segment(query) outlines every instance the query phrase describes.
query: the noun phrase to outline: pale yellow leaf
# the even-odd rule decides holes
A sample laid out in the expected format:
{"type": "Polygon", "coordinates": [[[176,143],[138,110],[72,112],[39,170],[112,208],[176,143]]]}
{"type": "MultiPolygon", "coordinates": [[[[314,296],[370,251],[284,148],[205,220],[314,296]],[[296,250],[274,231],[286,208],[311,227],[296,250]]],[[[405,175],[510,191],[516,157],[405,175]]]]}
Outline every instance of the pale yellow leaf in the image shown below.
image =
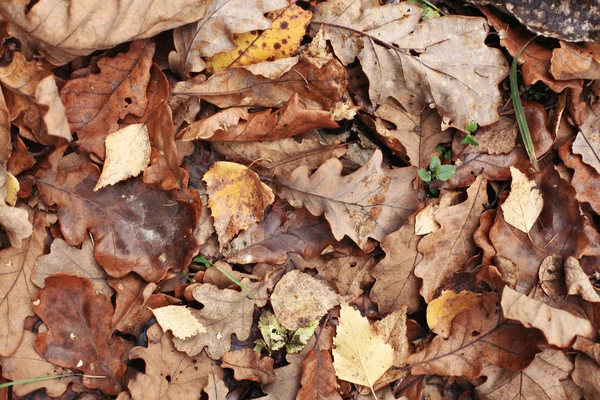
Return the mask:
{"type": "Polygon", "coordinates": [[[530,180],[519,170],[511,166],[510,168],[512,177],[511,192],[502,206],[505,221],[521,231],[527,233],[530,231],[542,210],[543,206],[543,199],[539,190],[535,187],[536,185],[534,181],[530,180]]]}
{"type": "Polygon", "coordinates": [[[172,305],[154,309],[152,311],[163,331],[171,330],[174,336],[180,339],[185,339],[206,332],[206,328],[199,322],[190,309],[184,306],[176,306],[172,305]]]}
{"type": "Polygon", "coordinates": [[[144,124],[132,124],[109,134],[105,141],[106,153],[105,163],[100,177],[94,189],[96,191],[108,185],[112,185],[128,178],[137,176],[147,168],[150,162],[151,146],[148,134],[147,126],[144,124]]]}
{"type": "Polygon", "coordinates": [[[456,315],[465,310],[473,308],[481,303],[481,294],[468,291],[464,291],[458,294],[451,290],[444,290],[441,296],[431,301],[427,307],[427,323],[431,330],[440,336],[447,339],[450,335],[452,321],[456,315]]]}
{"type": "Polygon", "coordinates": [[[18,198],[17,196],[20,186],[18,179],[14,175],[7,171],[6,191],[5,200],[8,205],[14,207],[18,198]]]}
{"type": "Polygon", "coordinates": [[[382,335],[377,333],[369,323],[368,319],[361,316],[359,311],[342,302],[338,328],[334,341],[335,348],[333,349],[334,365],[337,378],[353,383],[369,387],[373,392],[373,384],[394,364],[394,350],[390,344],[386,343],[386,338],[382,335]]]}

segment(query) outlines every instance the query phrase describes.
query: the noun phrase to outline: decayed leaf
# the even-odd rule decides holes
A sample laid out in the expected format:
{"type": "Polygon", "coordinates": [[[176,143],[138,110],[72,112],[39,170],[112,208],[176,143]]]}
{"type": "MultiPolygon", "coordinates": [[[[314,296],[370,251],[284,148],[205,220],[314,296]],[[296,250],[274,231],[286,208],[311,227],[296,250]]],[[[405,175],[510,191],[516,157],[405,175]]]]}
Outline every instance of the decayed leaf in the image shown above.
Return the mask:
{"type": "Polygon", "coordinates": [[[592,302],[600,302],[600,297],[592,285],[588,276],[583,270],[578,260],[574,257],[570,256],[564,262],[565,282],[569,295],[575,295],[579,294],[584,300],[592,302]]]}
{"type": "Polygon", "coordinates": [[[94,189],[96,191],[108,185],[113,185],[128,178],[137,176],[148,167],[150,160],[151,145],[148,136],[148,130],[146,124],[132,124],[109,134],[106,138],[105,142],[106,154],[105,161],[102,172],[94,189]]]}
{"type": "Polygon", "coordinates": [[[97,165],[87,163],[67,174],[49,175],[37,180],[41,196],[45,203],[57,205],[61,231],[69,245],[77,245],[83,242],[87,236],[88,229],[94,237],[94,256],[110,277],[121,277],[132,271],[136,272],[149,282],[161,280],[169,268],[182,268],[190,263],[192,256],[196,254],[197,244],[192,232],[198,219],[199,199],[180,201],[172,201],[166,192],[152,188],[135,178],[106,188],[99,192],[93,192],[99,173],[97,165]]]}
{"type": "Polygon", "coordinates": [[[131,44],[128,52],[119,54],[113,58],[104,57],[97,61],[100,73],[70,80],[65,85],[60,92],[62,101],[65,105],[67,118],[71,129],[79,135],[76,144],[80,150],[92,153],[101,160],[105,158],[105,140],[108,134],[119,129],[117,121],[129,114],[140,116],[144,113],[147,103],[146,90],[150,77],[150,71],[155,44],[144,41],[136,41],[131,44]]]}
{"type": "Polygon", "coordinates": [[[286,8],[266,14],[266,18],[272,21],[271,27],[260,32],[255,30],[246,33],[233,35],[231,37],[237,48],[227,53],[220,53],[206,59],[206,69],[210,72],[217,72],[223,69],[233,67],[259,63],[293,56],[297,50],[312,16],[311,11],[306,11],[297,5],[293,4],[286,8]]]}
{"type": "Polygon", "coordinates": [[[222,247],[232,239],[237,233],[263,218],[265,208],[275,200],[272,190],[262,182],[257,174],[245,166],[240,164],[222,161],[213,164],[203,178],[206,183],[206,191],[209,198],[208,205],[214,220],[215,229],[219,238],[219,242],[222,247]]]}
{"type": "MultiPolygon", "coordinates": [[[[56,221],[56,216],[40,212],[33,213],[33,232],[31,236],[23,241],[21,248],[11,247],[0,251],[0,269],[1,273],[0,288],[0,355],[9,356],[15,352],[21,341],[25,319],[34,313],[32,302],[38,292],[38,288],[31,282],[31,274],[34,267],[36,258],[44,254],[45,241],[47,236],[46,228],[56,221]]],[[[29,215],[30,211],[21,207],[20,209],[29,215]]]]}
{"type": "Polygon", "coordinates": [[[369,81],[369,96],[373,104],[382,104],[390,97],[394,97],[408,112],[417,113],[431,104],[435,105],[442,116],[444,125],[456,127],[462,129],[473,120],[482,125],[488,125],[500,119],[496,109],[502,103],[498,85],[508,74],[508,67],[505,59],[500,52],[483,44],[488,32],[488,27],[483,20],[453,16],[429,19],[419,23],[423,9],[408,2],[366,8],[366,3],[356,0],[349,3],[343,0],[335,0],[317,4],[313,24],[320,27],[344,65],[351,64],[357,56],[369,81]]]}
{"type": "Polygon", "coordinates": [[[441,296],[431,301],[427,307],[427,323],[431,330],[433,332],[444,338],[448,338],[451,333],[452,319],[463,311],[468,310],[477,306],[481,303],[481,294],[468,291],[463,291],[458,294],[451,290],[443,290],[441,296]]]}
{"type": "Polygon", "coordinates": [[[315,399],[324,400],[342,400],[341,396],[337,391],[337,386],[336,376],[331,355],[329,351],[313,349],[306,356],[302,362],[301,388],[297,393],[296,399],[301,400],[311,400],[315,399]]]}
{"type": "Polygon", "coordinates": [[[110,297],[114,293],[108,284],[106,273],[94,258],[92,241],[88,238],[83,242],[81,249],[69,245],[63,239],[57,238],[52,243],[49,254],[38,257],[31,274],[31,281],[39,287],[43,289],[45,287],[44,280],[48,277],[56,273],[63,273],[88,279],[92,282],[95,292],[104,294],[110,297]]]}
{"type": "Polygon", "coordinates": [[[550,307],[543,303],[535,300],[515,291],[509,287],[505,287],[502,296],[501,305],[503,312],[505,318],[516,320],[520,322],[527,327],[533,327],[538,329],[543,333],[547,340],[548,344],[562,348],[566,348],[570,346],[577,335],[585,337],[594,337],[594,329],[588,320],[574,316],[568,312],[550,307]]]}
{"type": "Polygon", "coordinates": [[[296,270],[292,270],[283,276],[276,286],[271,296],[271,302],[274,312],[282,326],[290,330],[294,330],[308,326],[311,321],[320,319],[330,309],[339,304],[339,296],[334,292],[325,284],[309,275],[296,270]]]}
{"type": "Polygon", "coordinates": [[[137,358],[143,359],[146,365],[145,373],[139,373],[129,382],[128,387],[134,399],[154,398],[171,400],[188,399],[200,399],[202,390],[208,385],[208,376],[211,370],[211,361],[204,353],[193,358],[176,350],[168,333],[164,333],[156,323],[147,330],[148,340],[148,347],[134,347],[129,354],[130,361],[137,358]]]}
{"type": "Polygon", "coordinates": [[[466,262],[475,253],[477,249],[473,240],[473,235],[479,224],[479,219],[487,200],[486,190],[487,182],[480,175],[467,192],[468,199],[461,203],[439,211],[435,218],[442,228],[422,238],[418,245],[418,251],[424,255],[416,266],[414,272],[416,276],[423,279],[421,293],[427,302],[432,300],[434,291],[438,288],[443,281],[453,273],[463,269],[466,262]]]}
{"type": "Polygon", "coordinates": [[[314,215],[324,215],[330,224],[335,238],[339,241],[346,235],[362,248],[366,247],[369,238],[379,240],[400,227],[404,221],[416,208],[417,201],[415,192],[411,186],[416,174],[416,168],[410,167],[388,170],[381,168],[382,160],[382,151],[376,150],[368,162],[352,174],[341,176],[343,165],[336,157],[325,162],[311,176],[309,170],[304,166],[297,168],[288,179],[282,179],[278,182],[279,194],[295,207],[304,206],[314,215]]]}
{"type": "Polygon", "coordinates": [[[505,221],[516,228],[523,232],[528,233],[536,221],[543,208],[543,198],[536,186],[535,182],[528,179],[527,176],[517,169],[511,166],[511,170],[512,180],[510,193],[506,200],[502,205],[505,221]]]}
{"type": "Polygon", "coordinates": [[[251,349],[247,349],[236,350],[225,353],[222,358],[223,362],[221,366],[224,368],[230,368],[234,370],[234,377],[238,380],[249,380],[257,382],[262,385],[266,385],[274,381],[276,377],[273,369],[274,361],[271,357],[261,357],[261,354],[251,349]]]}
{"type": "Polygon", "coordinates": [[[591,114],[580,128],[580,130],[572,146],[573,153],[581,155],[584,162],[593,167],[596,171],[600,173],[600,118],[591,114]]]}
{"type": "Polygon", "coordinates": [[[386,254],[385,258],[373,267],[372,274],[376,281],[371,291],[371,299],[376,302],[380,313],[384,315],[400,309],[405,304],[408,308],[408,312],[412,313],[416,311],[420,303],[418,294],[420,283],[413,270],[423,256],[416,250],[422,236],[415,235],[414,216],[410,216],[403,227],[387,236],[381,242],[381,246],[386,254]]]}
{"type": "Polygon", "coordinates": [[[185,78],[189,77],[191,73],[201,72],[205,67],[205,63],[201,57],[211,57],[218,53],[233,51],[237,45],[230,39],[234,34],[267,29],[271,27],[271,20],[265,17],[264,13],[284,8],[290,3],[285,0],[248,1],[244,0],[211,0],[206,6],[206,11],[203,18],[195,22],[176,29],[173,34],[176,51],[169,53],[169,63],[172,69],[185,78]]]}
{"type": "Polygon", "coordinates": [[[35,308],[36,313],[48,327],[48,332],[39,333],[34,344],[37,352],[50,362],[64,368],[77,369],[88,375],[95,375],[105,376],[105,379],[82,378],[84,386],[94,389],[99,389],[108,394],[117,395],[121,390],[121,384],[126,367],[119,359],[124,350],[124,339],[112,335],[110,324],[113,312],[113,308],[109,298],[101,294],[94,294],[92,285],[88,279],[59,274],[45,279],[45,289],[41,290],[38,295],[39,303],[35,308]]]}
{"type": "Polygon", "coordinates": [[[382,334],[378,334],[369,323],[368,319],[361,316],[360,312],[342,302],[340,314],[339,323],[334,341],[335,348],[333,349],[334,365],[336,376],[340,379],[360,385],[369,387],[372,391],[375,383],[393,364],[394,359],[393,348],[390,344],[386,343],[386,339],[382,334]]]}
{"type": "Polygon", "coordinates": [[[191,310],[184,306],[167,306],[151,310],[153,313],[158,323],[164,332],[171,330],[174,337],[184,340],[195,335],[205,333],[206,329],[195,317],[191,310]]]}
{"type": "Polygon", "coordinates": [[[556,48],[552,51],[552,55],[550,71],[555,78],[560,80],[571,79],[600,79],[600,43],[584,43],[582,47],[572,43],[560,41],[560,48],[556,48]]]}
{"type": "Polygon", "coordinates": [[[478,397],[491,400],[520,399],[532,398],[539,399],[543,398],[561,400],[568,400],[567,395],[561,383],[566,379],[573,368],[571,361],[560,351],[546,348],[543,352],[539,353],[528,367],[521,371],[514,371],[504,370],[491,364],[487,365],[481,373],[487,377],[486,383],[476,387],[475,392],[478,397]]]}

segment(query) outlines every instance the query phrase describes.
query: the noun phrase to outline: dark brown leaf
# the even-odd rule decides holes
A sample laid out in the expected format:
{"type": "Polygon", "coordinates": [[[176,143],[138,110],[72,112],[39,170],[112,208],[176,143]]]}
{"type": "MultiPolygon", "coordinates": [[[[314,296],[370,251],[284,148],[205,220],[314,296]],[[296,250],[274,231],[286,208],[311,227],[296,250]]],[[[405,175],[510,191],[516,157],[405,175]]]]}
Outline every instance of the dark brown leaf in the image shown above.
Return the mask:
{"type": "Polygon", "coordinates": [[[223,362],[221,366],[224,368],[230,368],[234,370],[234,377],[238,380],[249,380],[257,382],[262,385],[266,385],[272,382],[276,379],[275,373],[273,369],[274,361],[271,357],[261,357],[261,354],[251,349],[247,349],[236,350],[225,353],[222,358],[223,362]]]}

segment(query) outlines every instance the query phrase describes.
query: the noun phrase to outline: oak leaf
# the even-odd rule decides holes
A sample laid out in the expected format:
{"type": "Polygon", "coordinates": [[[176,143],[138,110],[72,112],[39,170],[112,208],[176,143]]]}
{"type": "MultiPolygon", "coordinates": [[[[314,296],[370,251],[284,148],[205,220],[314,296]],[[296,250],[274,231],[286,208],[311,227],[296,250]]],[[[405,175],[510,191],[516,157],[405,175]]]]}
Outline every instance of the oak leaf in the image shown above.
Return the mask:
{"type": "Polygon", "coordinates": [[[383,104],[389,97],[393,97],[408,111],[414,113],[420,112],[430,104],[434,104],[442,116],[443,125],[462,129],[473,120],[482,125],[488,125],[500,119],[497,109],[502,100],[497,86],[508,74],[507,63],[499,51],[485,46],[484,42],[489,30],[484,20],[454,16],[429,19],[419,23],[423,12],[422,8],[408,2],[369,7],[363,2],[356,0],[348,3],[343,0],[334,0],[318,4],[312,24],[320,27],[344,65],[350,64],[358,57],[362,67],[369,80],[369,96],[373,105],[383,104]]]}
{"type": "Polygon", "coordinates": [[[347,234],[359,247],[366,248],[369,237],[379,241],[388,234],[402,226],[405,220],[416,208],[417,201],[415,192],[412,188],[412,182],[416,176],[416,169],[412,167],[393,169],[381,169],[382,153],[377,149],[366,164],[356,171],[346,176],[341,176],[343,165],[337,158],[330,159],[320,166],[312,175],[306,166],[298,167],[288,179],[283,178],[278,181],[279,195],[295,207],[304,206],[314,215],[325,215],[331,226],[334,237],[339,241],[347,234]]]}
{"type": "Polygon", "coordinates": [[[339,304],[339,296],[329,288],[326,284],[307,274],[296,270],[292,270],[283,276],[276,286],[271,296],[271,302],[273,309],[278,321],[288,330],[295,330],[309,325],[311,321],[320,319],[330,309],[339,304]]]}
{"type": "Polygon", "coordinates": [[[433,332],[444,338],[448,338],[451,333],[452,320],[461,312],[478,306],[481,302],[481,294],[468,291],[456,293],[452,290],[443,290],[441,296],[431,301],[427,307],[427,324],[433,332]]]}
{"type": "Polygon", "coordinates": [[[228,368],[233,369],[235,380],[250,380],[258,383],[262,386],[273,382],[276,378],[273,368],[274,364],[274,360],[270,357],[261,357],[261,354],[249,348],[231,351],[224,354],[222,358],[222,368],[228,368]]]}
{"type": "Polygon", "coordinates": [[[600,173],[600,118],[594,115],[590,115],[579,129],[580,129],[572,145],[572,153],[581,155],[584,163],[594,168],[596,172],[600,173]]]}
{"type": "Polygon", "coordinates": [[[386,342],[385,336],[375,331],[366,318],[362,317],[359,311],[342,302],[340,314],[339,323],[334,341],[335,348],[333,349],[334,365],[336,376],[340,379],[370,388],[375,398],[374,389],[375,382],[393,365],[394,357],[394,351],[392,346],[386,342]]]}
{"type": "Polygon", "coordinates": [[[332,357],[329,351],[313,349],[306,356],[302,362],[301,388],[297,393],[296,399],[301,400],[311,400],[315,399],[322,400],[342,400],[341,396],[337,391],[337,382],[332,357]]]}
{"type": "Polygon", "coordinates": [[[582,161],[582,156],[575,154],[571,151],[571,140],[559,148],[559,155],[565,165],[573,170],[573,175],[571,179],[571,185],[575,188],[577,201],[589,203],[596,213],[600,213],[600,197],[596,195],[600,190],[600,174],[592,167],[582,161]]]}
{"type": "Polygon", "coordinates": [[[535,183],[527,178],[527,176],[517,169],[511,166],[510,168],[512,177],[511,190],[507,198],[502,205],[505,221],[514,227],[525,233],[529,233],[542,210],[543,206],[543,198],[537,188],[535,183]]]}
{"type": "Polygon", "coordinates": [[[582,47],[572,43],[560,41],[560,48],[553,48],[550,71],[555,78],[560,80],[575,79],[600,79],[600,45],[597,43],[584,43],[582,47]]]}
{"type": "Polygon", "coordinates": [[[244,165],[222,161],[213,163],[202,179],[206,184],[206,190],[209,199],[208,203],[214,222],[215,229],[219,238],[219,242],[222,248],[238,233],[263,218],[265,208],[275,200],[271,188],[261,182],[259,176],[244,165]]]}
{"type": "Polygon", "coordinates": [[[109,298],[101,294],[95,294],[91,283],[88,279],[59,274],[45,279],[45,289],[41,290],[38,295],[39,303],[35,308],[36,313],[48,327],[48,331],[38,334],[35,343],[36,351],[50,362],[61,367],[83,371],[86,375],[105,376],[105,379],[83,378],[83,385],[89,388],[102,390],[107,394],[117,395],[121,390],[121,384],[126,367],[120,358],[124,350],[124,342],[122,338],[112,335],[110,324],[113,312],[113,308],[109,298]]]}
{"type": "Polygon", "coordinates": [[[152,316],[150,309],[168,305],[163,303],[155,305],[151,300],[152,293],[158,286],[154,283],[147,283],[135,273],[131,273],[120,279],[109,278],[109,285],[116,291],[115,309],[111,323],[112,328],[126,334],[131,334],[135,336],[139,336],[140,332],[136,332],[136,327],[139,329],[141,325],[150,320],[152,316]],[[148,307],[144,307],[149,301],[148,307]]]}
{"type": "Polygon", "coordinates": [[[172,306],[174,305],[153,309],[152,311],[158,323],[164,332],[171,330],[174,337],[184,340],[195,335],[205,333],[206,329],[195,317],[191,310],[184,306],[172,306]]]}

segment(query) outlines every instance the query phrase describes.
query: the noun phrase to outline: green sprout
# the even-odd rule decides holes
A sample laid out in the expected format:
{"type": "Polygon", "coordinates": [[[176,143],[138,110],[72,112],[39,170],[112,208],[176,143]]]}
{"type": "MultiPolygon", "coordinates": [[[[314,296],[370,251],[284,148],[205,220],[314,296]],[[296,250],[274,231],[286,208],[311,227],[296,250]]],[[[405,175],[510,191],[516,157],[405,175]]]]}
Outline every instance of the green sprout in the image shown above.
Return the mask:
{"type": "Polygon", "coordinates": [[[476,140],[472,134],[473,133],[478,129],[478,125],[476,121],[471,121],[470,123],[465,126],[464,130],[468,132],[470,132],[461,140],[461,144],[468,145],[478,146],[479,144],[476,140]]]}
{"type": "Polygon", "coordinates": [[[442,181],[448,181],[454,174],[457,168],[453,165],[442,165],[439,156],[433,156],[430,162],[429,166],[429,170],[422,168],[417,171],[419,177],[425,182],[429,182],[435,179],[442,181]]]}

